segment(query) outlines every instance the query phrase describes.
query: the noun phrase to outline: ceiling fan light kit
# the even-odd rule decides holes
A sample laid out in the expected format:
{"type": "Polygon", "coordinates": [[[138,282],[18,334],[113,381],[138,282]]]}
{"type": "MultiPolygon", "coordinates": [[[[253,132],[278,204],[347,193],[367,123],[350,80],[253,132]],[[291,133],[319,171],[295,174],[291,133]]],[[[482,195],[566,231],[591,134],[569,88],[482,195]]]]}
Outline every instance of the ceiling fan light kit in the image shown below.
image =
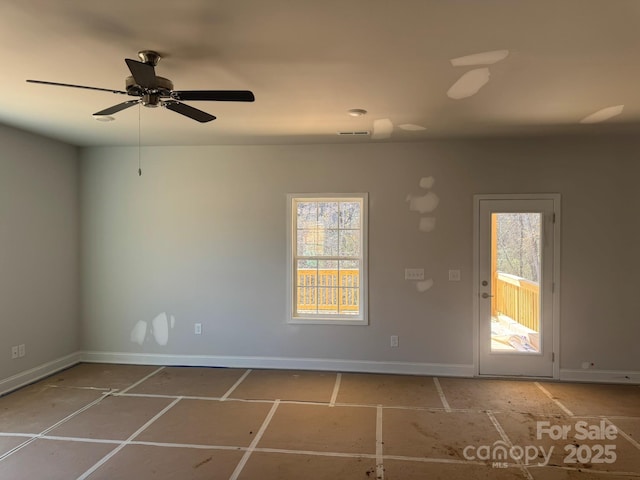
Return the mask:
{"type": "Polygon", "coordinates": [[[110,122],[115,120],[115,117],[108,115],[93,115],[93,117],[96,121],[105,122],[110,122]]]}
{"type": "Polygon", "coordinates": [[[367,110],[359,108],[352,108],[354,109],[349,109],[347,112],[350,116],[355,117],[360,117],[365,115],[368,113],[367,110]]]}
{"type": "Polygon", "coordinates": [[[151,108],[161,106],[199,122],[204,123],[214,120],[215,116],[186,104],[181,101],[220,101],[251,102],[255,101],[254,93],[247,90],[190,90],[185,91],[175,90],[171,80],[156,75],[155,68],[162,56],[153,50],[141,50],[138,55],[141,61],[130,59],[124,59],[131,73],[125,80],[125,91],[70,84],[36,80],[27,80],[27,82],[41,84],[102,91],[118,94],[122,94],[139,98],[130,100],[112,106],[93,114],[96,119],[109,117],[113,114],[138,104],[151,108]]]}

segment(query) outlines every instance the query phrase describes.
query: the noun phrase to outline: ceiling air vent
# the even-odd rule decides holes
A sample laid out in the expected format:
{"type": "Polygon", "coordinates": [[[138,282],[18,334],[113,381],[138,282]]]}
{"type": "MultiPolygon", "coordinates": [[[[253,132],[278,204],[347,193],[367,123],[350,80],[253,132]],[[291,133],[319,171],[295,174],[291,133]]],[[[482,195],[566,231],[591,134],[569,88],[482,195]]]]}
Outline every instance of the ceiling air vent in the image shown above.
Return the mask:
{"type": "Polygon", "coordinates": [[[336,133],[340,136],[366,136],[370,135],[370,131],[340,131],[336,133]]]}

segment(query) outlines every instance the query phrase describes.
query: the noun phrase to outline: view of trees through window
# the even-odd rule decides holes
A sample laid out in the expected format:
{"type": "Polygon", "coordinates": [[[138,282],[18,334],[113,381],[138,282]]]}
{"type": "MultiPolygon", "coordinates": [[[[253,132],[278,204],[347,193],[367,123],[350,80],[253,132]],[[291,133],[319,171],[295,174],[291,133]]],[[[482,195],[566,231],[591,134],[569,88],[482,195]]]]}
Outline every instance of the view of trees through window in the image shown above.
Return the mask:
{"type": "Polygon", "coordinates": [[[541,222],[541,213],[497,213],[496,217],[497,227],[497,271],[524,278],[533,282],[539,282],[540,278],[541,258],[540,254],[541,222]]]}
{"type": "Polygon", "coordinates": [[[362,219],[363,206],[361,198],[301,198],[295,199],[295,251],[294,256],[295,274],[294,298],[296,298],[296,315],[351,316],[361,316],[361,277],[363,262],[362,256],[363,252],[362,219]]]}
{"type": "Polygon", "coordinates": [[[299,201],[297,205],[297,228],[298,232],[297,253],[298,257],[358,257],[360,253],[360,220],[361,210],[359,202],[345,201],[299,201]]]}

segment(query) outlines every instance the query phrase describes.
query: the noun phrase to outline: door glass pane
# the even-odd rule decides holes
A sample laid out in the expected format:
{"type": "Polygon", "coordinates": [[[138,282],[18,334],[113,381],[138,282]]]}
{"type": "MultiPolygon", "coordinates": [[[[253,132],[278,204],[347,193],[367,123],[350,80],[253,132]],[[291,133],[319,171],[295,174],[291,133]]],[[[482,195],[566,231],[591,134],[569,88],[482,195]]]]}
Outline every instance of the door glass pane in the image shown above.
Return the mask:
{"type": "Polygon", "coordinates": [[[492,213],[491,277],[492,285],[491,312],[491,352],[528,353],[540,353],[540,303],[541,259],[542,237],[541,233],[542,213],[492,213]]]}

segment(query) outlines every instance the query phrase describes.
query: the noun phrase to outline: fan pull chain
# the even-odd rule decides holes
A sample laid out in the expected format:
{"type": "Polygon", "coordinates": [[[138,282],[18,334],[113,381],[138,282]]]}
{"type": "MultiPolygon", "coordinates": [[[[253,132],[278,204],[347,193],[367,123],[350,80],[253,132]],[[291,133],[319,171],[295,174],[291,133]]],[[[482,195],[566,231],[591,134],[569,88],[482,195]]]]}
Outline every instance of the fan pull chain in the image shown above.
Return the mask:
{"type": "Polygon", "coordinates": [[[138,146],[138,173],[140,177],[142,175],[141,164],[141,105],[139,102],[138,113],[138,146]]]}

